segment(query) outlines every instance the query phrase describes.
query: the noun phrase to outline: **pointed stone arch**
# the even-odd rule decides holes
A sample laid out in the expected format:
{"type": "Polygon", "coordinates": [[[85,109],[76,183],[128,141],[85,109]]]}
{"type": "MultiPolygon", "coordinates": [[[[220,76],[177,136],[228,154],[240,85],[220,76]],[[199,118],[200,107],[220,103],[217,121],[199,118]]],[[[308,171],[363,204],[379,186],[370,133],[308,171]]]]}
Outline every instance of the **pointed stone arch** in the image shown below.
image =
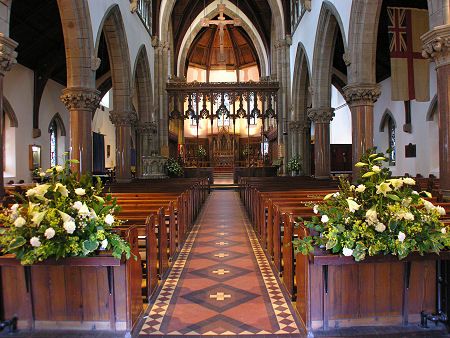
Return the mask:
{"type": "Polygon", "coordinates": [[[341,38],[344,45],[344,50],[348,49],[344,31],[342,21],[337,10],[331,2],[327,1],[323,1],[321,10],[317,26],[317,31],[315,40],[313,61],[312,74],[312,83],[314,84],[313,93],[313,107],[330,107],[331,99],[331,78],[333,71],[332,67],[334,51],[334,45],[337,38],[341,38]]]}
{"type": "Polygon", "coordinates": [[[310,154],[310,141],[311,137],[310,130],[310,124],[307,115],[307,110],[311,103],[311,97],[309,89],[310,85],[310,66],[308,56],[305,47],[300,41],[297,47],[295,62],[294,66],[292,94],[292,110],[291,121],[293,121],[290,134],[292,137],[289,143],[292,145],[291,156],[300,156],[303,163],[302,165],[304,174],[309,175],[311,171],[310,154]]]}
{"type": "Polygon", "coordinates": [[[57,112],[52,118],[49,124],[48,129],[48,133],[52,132],[51,131],[51,127],[53,123],[56,123],[57,127],[60,132],[60,136],[65,137],[66,135],[66,129],[63,121],[59,113],[57,112]]]}
{"type": "Polygon", "coordinates": [[[18,120],[13,108],[12,107],[10,103],[6,98],[7,97],[3,97],[3,110],[6,115],[9,118],[10,122],[10,127],[17,128],[18,126],[18,120]]]}
{"type": "Polygon", "coordinates": [[[148,56],[145,45],[142,45],[138,51],[134,67],[133,78],[133,93],[137,100],[137,104],[136,108],[140,122],[152,122],[156,121],[156,118],[153,105],[153,99],[152,84],[148,56]]]}
{"type": "Polygon", "coordinates": [[[332,3],[328,1],[323,1],[320,13],[315,40],[311,81],[312,85],[312,107],[309,111],[308,116],[314,123],[315,137],[314,151],[315,169],[315,178],[329,178],[331,168],[330,151],[330,123],[334,115],[334,111],[331,107],[333,60],[335,51],[336,39],[341,38],[346,51],[347,45],[344,33],[343,25],[338,12],[332,3]]]}
{"type": "Polygon", "coordinates": [[[380,132],[384,132],[385,126],[389,119],[390,119],[393,121],[395,129],[396,127],[397,129],[397,124],[393,114],[392,113],[389,109],[386,109],[385,112],[384,112],[380,122],[379,129],[380,132]]]}
{"type": "Polygon", "coordinates": [[[434,119],[434,115],[437,113],[438,109],[438,101],[437,94],[436,94],[430,103],[427,113],[426,117],[426,121],[433,121],[434,119]]]}
{"type": "Polygon", "coordinates": [[[96,54],[97,56],[101,33],[104,34],[108,51],[112,82],[113,94],[113,100],[114,112],[121,114],[128,114],[131,110],[131,70],[129,53],[126,33],[120,9],[118,5],[114,3],[106,12],[102,20],[96,41],[96,54]]]}

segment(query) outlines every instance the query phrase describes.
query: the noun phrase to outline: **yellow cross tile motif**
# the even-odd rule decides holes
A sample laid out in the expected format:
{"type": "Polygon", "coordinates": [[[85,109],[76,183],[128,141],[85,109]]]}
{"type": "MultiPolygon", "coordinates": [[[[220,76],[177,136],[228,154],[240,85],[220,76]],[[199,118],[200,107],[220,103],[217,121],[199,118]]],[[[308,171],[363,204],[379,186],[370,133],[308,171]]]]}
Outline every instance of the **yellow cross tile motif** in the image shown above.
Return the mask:
{"type": "Polygon", "coordinates": [[[228,257],[229,255],[230,254],[222,253],[218,253],[220,254],[216,254],[213,256],[220,258],[228,257]]]}
{"type": "Polygon", "coordinates": [[[219,242],[215,244],[217,245],[224,246],[224,245],[228,245],[228,242],[219,242]]]}
{"type": "Polygon", "coordinates": [[[230,273],[230,271],[223,269],[217,269],[219,270],[214,270],[213,272],[214,274],[223,275],[229,273],[230,273]]]}
{"type": "Polygon", "coordinates": [[[216,299],[218,301],[223,301],[228,298],[231,298],[231,295],[223,293],[224,292],[218,292],[214,295],[210,295],[211,300],[212,299],[216,299]]]}

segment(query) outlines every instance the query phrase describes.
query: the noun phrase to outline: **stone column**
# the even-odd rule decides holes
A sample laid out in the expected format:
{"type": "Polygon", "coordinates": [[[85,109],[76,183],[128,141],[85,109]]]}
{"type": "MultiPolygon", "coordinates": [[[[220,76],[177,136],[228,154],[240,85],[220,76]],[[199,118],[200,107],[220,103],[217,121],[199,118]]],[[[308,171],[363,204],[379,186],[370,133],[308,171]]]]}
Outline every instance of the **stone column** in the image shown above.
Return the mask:
{"type": "Polygon", "coordinates": [[[145,170],[144,165],[144,158],[148,158],[155,154],[158,150],[155,146],[157,134],[157,124],[154,122],[146,122],[138,124],[137,128],[137,156],[138,154],[137,163],[137,177],[142,177],[145,170]]]}
{"type": "Polygon", "coordinates": [[[71,87],[63,90],[60,98],[65,105],[69,112],[70,136],[70,159],[78,160],[80,164],[72,164],[72,170],[84,174],[92,171],[92,131],[91,127],[93,114],[99,105],[100,100],[99,91],[89,88],[71,87]]]}
{"type": "Polygon", "coordinates": [[[278,116],[278,144],[281,149],[285,149],[283,154],[281,154],[283,158],[283,172],[286,173],[287,167],[287,159],[289,151],[288,144],[288,135],[283,134],[283,132],[286,127],[285,123],[287,123],[288,113],[290,105],[290,56],[289,51],[292,41],[290,36],[286,36],[284,39],[280,39],[275,42],[275,47],[277,56],[276,73],[280,88],[278,92],[277,104],[278,116]]]}
{"type": "Polygon", "coordinates": [[[116,181],[119,183],[127,183],[131,181],[131,138],[132,126],[137,122],[137,116],[135,112],[122,112],[112,111],[110,114],[110,120],[115,125],[116,135],[116,181]]]}
{"type": "Polygon", "coordinates": [[[314,123],[315,137],[314,152],[315,174],[314,176],[319,179],[326,179],[330,177],[330,123],[334,116],[334,108],[320,107],[318,108],[312,108],[308,110],[308,116],[314,123]]]}
{"type": "MultiPolygon", "coordinates": [[[[18,45],[15,41],[8,37],[0,33],[0,112],[4,113],[3,112],[3,86],[4,78],[7,72],[11,70],[12,66],[17,63],[16,58],[18,53],[14,51],[18,45]]],[[[4,156],[0,156],[0,199],[5,195],[4,186],[4,177],[3,179],[4,165],[3,160],[4,156]]],[[[3,118],[0,118],[0,149],[3,149],[3,133],[4,129],[3,122],[3,118]]]]}
{"type": "Polygon", "coordinates": [[[169,54],[169,43],[165,41],[161,41],[155,36],[152,41],[152,45],[155,50],[154,75],[155,73],[155,79],[160,79],[155,82],[155,104],[159,112],[158,118],[159,120],[159,127],[158,131],[159,135],[160,152],[162,156],[169,157],[168,134],[168,96],[166,90],[166,83],[169,76],[168,72],[169,54]]]}
{"type": "MultiPolygon", "coordinates": [[[[436,65],[437,79],[437,92],[439,123],[439,156],[440,178],[440,187],[445,197],[450,199],[450,24],[435,27],[421,37],[424,44],[423,49],[423,56],[434,61],[436,65]]],[[[431,148],[429,151],[433,151],[431,148]]]]}
{"type": "Polygon", "coordinates": [[[291,156],[293,157],[300,156],[303,161],[303,157],[304,129],[304,122],[300,121],[292,121],[289,123],[290,135],[291,135],[290,140],[291,156]]]}
{"type": "Polygon", "coordinates": [[[373,116],[374,104],[380,95],[381,93],[379,85],[373,84],[350,84],[344,88],[344,96],[350,108],[352,116],[352,161],[353,179],[355,180],[358,176],[359,170],[353,166],[361,159],[359,158],[369,149],[373,147],[373,131],[374,127],[373,116]]]}

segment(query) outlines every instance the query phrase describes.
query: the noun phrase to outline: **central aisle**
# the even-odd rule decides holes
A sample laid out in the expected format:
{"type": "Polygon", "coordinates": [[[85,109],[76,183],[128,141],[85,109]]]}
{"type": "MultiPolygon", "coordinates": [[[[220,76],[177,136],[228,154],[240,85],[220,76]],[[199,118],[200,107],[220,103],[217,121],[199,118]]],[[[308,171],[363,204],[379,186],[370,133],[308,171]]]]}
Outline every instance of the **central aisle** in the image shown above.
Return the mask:
{"type": "Polygon", "coordinates": [[[293,310],[286,299],[252,230],[236,192],[230,191],[214,191],[209,198],[201,215],[172,269],[149,313],[141,331],[141,336],[150,335],[199,335],[298,334],[299,330],[293,315],[293,310]]]}

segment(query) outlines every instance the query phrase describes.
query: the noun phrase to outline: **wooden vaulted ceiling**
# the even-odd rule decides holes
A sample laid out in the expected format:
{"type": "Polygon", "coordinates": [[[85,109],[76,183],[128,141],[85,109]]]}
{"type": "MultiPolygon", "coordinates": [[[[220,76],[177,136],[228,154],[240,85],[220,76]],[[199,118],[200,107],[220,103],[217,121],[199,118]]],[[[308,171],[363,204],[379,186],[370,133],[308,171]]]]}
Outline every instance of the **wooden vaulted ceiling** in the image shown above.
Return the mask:
{"type": "MultiPolygon", "coordinates": [[[[175,60],[180,52],[181,44],[184,36],[189,33],[189,28],[193,20],[204,10],[204,6],[208,6],[214,0],[177,0],[172,13],[172,27],[174,43],[175,60]]],[[[270,48],[270,38],[272,15],[270,7],[267,0],[230,0],[233,4],[237,5],[242,12],[246,15],[258,31],[267,50],[270,48]]],[[[248,41],[248,37],[242,28],[228,28],[225,35],[233,34],[242,36],[248,41]]],[[[204,39],[211,37],[213,29],[202,29],[195,39],[205,41],[200,36],[206,35],[204,39]]],[[[244,59],[249,58],[251,53],[255,55],[253,43],[251,45],[254,52],[244,52],[244,59]]],[[[240,40],[239,36],[235,39],[240,40]]],[[[195,51],[192,53],[195,55],[195,51]]]]}
{"type": "Polygon", "coordinates": [[[186,65],[191,65],[205,69],[238,69],[258,64],[257,54],[251,40],[241,27],[235,27],[231,25],[227,25],[224,30],[224,52],[225,60],[220,61],[220,40],[218,27],[214,25],[210,27],[204,28],[197,35],[193,42],[188,54],[186,65]]]}

